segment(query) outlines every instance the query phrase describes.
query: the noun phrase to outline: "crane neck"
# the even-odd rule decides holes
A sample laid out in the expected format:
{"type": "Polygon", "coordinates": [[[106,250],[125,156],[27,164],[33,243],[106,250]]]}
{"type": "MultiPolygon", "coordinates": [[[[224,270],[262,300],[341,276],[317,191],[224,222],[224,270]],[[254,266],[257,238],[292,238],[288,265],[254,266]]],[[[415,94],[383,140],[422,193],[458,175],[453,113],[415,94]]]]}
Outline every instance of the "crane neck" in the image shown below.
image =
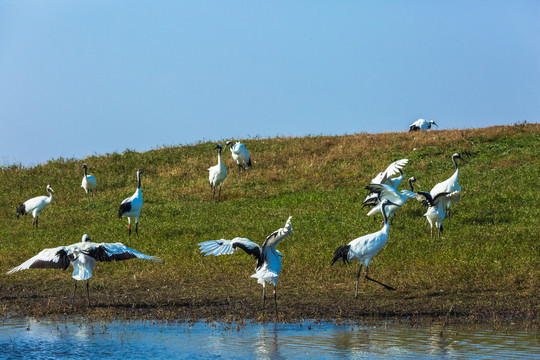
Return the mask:
{"type": "Polygon", "coordinates": [[[453,156],[452,159],[453,162],[455,166],[456,172],[459,168],[458,167],[457,161],[456,160],[457,156],[453,156]]]}
{"type": "Polygon", "coordinates": [[[408,182],[412,192],[414,192],[413,181],[412,179],[409,179],[408,182]]]}
{"type": "Polygon", "coordinates": [[[138,172],[137,175],[138,189],[142,188],[141,187],[141,183],[140,172],[138,172]]]}
{"type": "Polygon", "coordinates": [[[84,167],[84,175],[86,179],[87,177],[87,169],[88,168],[84,167]]]}

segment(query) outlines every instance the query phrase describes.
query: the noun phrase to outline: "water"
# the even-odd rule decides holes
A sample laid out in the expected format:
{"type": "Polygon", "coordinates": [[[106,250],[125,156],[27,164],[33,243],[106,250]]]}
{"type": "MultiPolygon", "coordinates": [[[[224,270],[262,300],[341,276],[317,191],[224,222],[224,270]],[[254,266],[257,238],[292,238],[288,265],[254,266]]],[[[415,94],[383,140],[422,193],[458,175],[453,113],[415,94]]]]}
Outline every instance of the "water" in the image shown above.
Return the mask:
{"type": "Polygon", "coordinates": [[[201,359],[329,359],[357,359],[361,358],[380,359],[394,358],[455,359],[483,359],[506,358],[540,359],[540,341],[537,334],[522,332],[496,332],[488,330],[460,331],[438,326],[415,328],[396,324],[373,326],[345,325],[339,326],[329,323],[304,322],[295,324],[249,323],[243,325],[199,322],[194,324],[182,323],[175,324],[148,321],[110,322],[90,322],[84,319],[59,321],[45,320],[29,319],[12,319],[0,321],[0,359],[23,358],[42,359],[71,358],[117,358],[140,359],[156,358],[201,359]]]}

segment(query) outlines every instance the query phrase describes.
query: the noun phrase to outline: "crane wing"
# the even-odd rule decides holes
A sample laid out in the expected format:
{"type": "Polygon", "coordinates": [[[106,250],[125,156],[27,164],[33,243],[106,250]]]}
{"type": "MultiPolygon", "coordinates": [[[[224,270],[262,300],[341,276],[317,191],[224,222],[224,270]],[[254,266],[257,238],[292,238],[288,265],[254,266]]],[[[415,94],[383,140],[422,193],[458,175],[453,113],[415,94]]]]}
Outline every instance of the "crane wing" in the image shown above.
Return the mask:
{"type": "Polygon", "coordinates": [[[416,197],[418,201],[421,201],[424,206],[434,206],[435,204],[434,200],[431,195],[430,193],[424,191],[420,191],[416,193],[417,195],[416,197]]]}
{"type": "Polygon", "coordinates": [[[292,228],[291,221],[292,216],[290,216],[287,221],[284,227],[279,229],[268,236],[264,243],[262,248],[264,253],[265,248],[275,246],[292,232],[292,228]]]}
{"type": "Polygon", "coordinates": [[[20,265],[9,270],[6,274],[11,274],[17,271],[22,270],[34,268],[57,268],[65,270],[70,264],[70,261],[68,255],[66,246],[61,246],[62,247],[44,249],[38,254],[26,261],[20,265]]]}
{"type": "MultiPolygon", "coordinates": [[[[371,184],[365,187],[372,193],[378,194],[378,200],[381,201],[387,199],[393,202],[402,202],[401,197],[399,192],[392,187],[388,185],[384,184],[371,184]]],[[[366,203],[366,201],[363,202],[366,203]]]]}
{"type": "Polygon", "coordinates": [[[136,258],[158,262],[163,263],[163,261],[157,257],[149,256],[127,247],[121,243],[84,243],[84,245],[88,244],[85,249],[82,250],[83,253],[99,261],[116,261],[136,258]]]}
{"type": "Polygon", "coordinates": [[[455,191],[451,193],[445,192],[437,194],[434,198],[434,203],[441,202],[445,207],[448,202],[458,202],[460,201],[461,193],[460,191],[455,191]]]}
{"type": "Polygon", "coordinates": [[[389,178],[395,174],[399,172],[399,170],[403,168],[408,162],[408,159],[401,159],[392,163],[387,167],[385,171],[380,173],[374,178],[373,178],[371,182],[375,184],[379,184],[383,183],[389,178]]]}
{"type": "Polygon", "coordinates": [[[222,255],[226,255],[233,254],[239,248],[245,251],[247,254],[252,255],[259,259],[261,256],[261,249],[259,245],[246,238],[237,237],[232,240],[221,239],[219,240],[213,240],[202,242],[198,244],[202,253],[206,256],[211,255],[217,256],[222,255]]]}

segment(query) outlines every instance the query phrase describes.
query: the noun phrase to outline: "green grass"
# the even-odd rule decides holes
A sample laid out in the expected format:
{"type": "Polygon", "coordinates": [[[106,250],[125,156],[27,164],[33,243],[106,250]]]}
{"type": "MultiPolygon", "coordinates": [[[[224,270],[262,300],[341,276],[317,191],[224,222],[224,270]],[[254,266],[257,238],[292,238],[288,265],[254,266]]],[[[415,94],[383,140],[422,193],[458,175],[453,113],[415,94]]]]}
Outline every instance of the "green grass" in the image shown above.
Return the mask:
{"type": "MultiPolygon", "coordinates": [[[[399,315],[401,307],[413,309],[429,303],[432,314],[458,308],[464,300],[462,315],[482,313],[482,307],[493,306],[506,315],[514,307],[528,307],[515,312],[537,320],[540,238],[539,229],[540,127],[537,123],[511,126],[417,133],[396,133],[243,140],[252,155],[254,166],[247,174],[238,172],[227,150],[222,157],[230,175],[223,185],[221,203],[212,205],[207,168],[215,164],[217,156],[209,143],[155,150],[143,153],[131,151],[89,157],[83,160],[59,159],[31,168],[12,166],[0,169],[0,269],[3,273],[44,249],[78,242],[84,232],[97,242],[121,242],[144,253],[161,257],[165,265],[139,261],[98,264],[92,283],[92,292],[109,293],[100,302],[103,307],[148,305],[162,311],[209,304],[259,303],[261,288],[251,277],[256,262],[245,254],[202,258],[196,244],[210,239],[245,237],[262,244],[266,236],[283,225],[290,214],[294,233],[277,247],[284,255],[279,284],[280,304],[289,303],[305,310],[293,316],[321,316],[321,308],[332,309],[350,306],[354,292],[354,279],[358,264],[329,266],[335,249],[361,235],[377,231],[379,224],[366,216],[367,211],[361,204],[366,194],[364,187],[380,171],[396,159],[409,158],[404,170],[406,177],[415,176],[423,190],[428,190],[454,173],[451,155],[458,151],[469,161],[460,168],[461,202],[451,205],[455,215],[449,225],[445,219],[445,237],[431,239],[423,214],[425,210],[419,202],[411,200],[396,215],[386,247],[373,259],[370,269],[371,276],[397,288],[397,292],[388,292],[372,283],[361,282],[360,296],[378,303],[374,311],[399,315]],[[118,204],[136,190],[136,168],[143,168],[142,187],[144,202],[139,225],[140,235],[128,237],[127,220],[117,218],[118,204]],[[40,229],[33,231],[30,216],[15,218],[15,206],[32,197],[44,194],[47,183],[55,190],[53,203],[40,215],[40,229]],[[88,164],[88,172],[97,178],[96,206],[89,211],[81,183],[83,162],[88,164]],[[444,294],[444,301],[438,304],[434,294],[444,294]]],[[[72,282],[67,272],[48,270],[29,270],[10,275],[0,275],[0,302],[5,313],[23,311],[20,302],[32,302],[31,312],[40,313],[38,304],[68,303],[72,282]]],[[[358,300],[354,306],[368,314],[374,305],[364,309],[358,300]]]]}

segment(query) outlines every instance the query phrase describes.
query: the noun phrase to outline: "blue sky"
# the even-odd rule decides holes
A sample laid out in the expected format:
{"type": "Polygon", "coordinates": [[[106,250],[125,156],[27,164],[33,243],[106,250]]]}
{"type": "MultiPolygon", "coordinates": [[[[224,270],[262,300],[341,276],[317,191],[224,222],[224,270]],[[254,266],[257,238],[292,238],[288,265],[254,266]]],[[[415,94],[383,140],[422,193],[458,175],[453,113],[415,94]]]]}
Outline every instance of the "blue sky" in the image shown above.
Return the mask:
{"type": "Polygon", "coordinates": [[[143,151],[166,145],[190,144],[199,141],[261,137],[403,131],[418,118],[434,119],[442,129],[480,127],[521,122],[540,122],[540,1],[176,1],[40,1],[0,1],[0,165],[19,163],[29,166],[61,157],[70,158],[132,149],[143,151]]]}

